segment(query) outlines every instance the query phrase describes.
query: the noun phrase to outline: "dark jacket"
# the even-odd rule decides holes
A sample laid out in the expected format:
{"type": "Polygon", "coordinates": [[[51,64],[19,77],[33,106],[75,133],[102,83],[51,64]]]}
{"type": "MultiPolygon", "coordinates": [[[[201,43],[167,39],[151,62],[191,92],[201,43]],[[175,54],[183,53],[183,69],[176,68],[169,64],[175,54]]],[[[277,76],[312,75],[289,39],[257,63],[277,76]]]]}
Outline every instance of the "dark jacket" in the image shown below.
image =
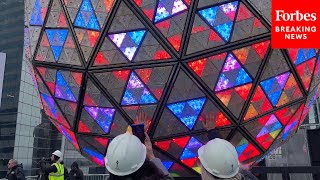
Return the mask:
{"type": "Polygon", "coordinates": [[[69,175],[68,170],[65,166],[64,163],[64,161],[59,162],[64,166],[64,180],[68,180],[69,179],[69,175]]]}
{"type": "Polygon", "coordinates": [[[84,178],[84,176],[82,170],[80,169],[79,168],[78,164],[75,162],[73,162],[71,166],[71,169],[69,173],[69,179],[72,180],[83,180],[84,178]]]}
{"type": "Polygon", "coordinates": [[[7,172],[6,179],[11,180],[25,180],[25,176],[23,171],[23,167],[22,164],[19,164],[17,165],[12,168],[7,172]]]}
{"type": "Polygon", "coordinates": [[[69,180],[69,175],[68,170],[64,165],[64,178],[65,180],[69,180]]]}

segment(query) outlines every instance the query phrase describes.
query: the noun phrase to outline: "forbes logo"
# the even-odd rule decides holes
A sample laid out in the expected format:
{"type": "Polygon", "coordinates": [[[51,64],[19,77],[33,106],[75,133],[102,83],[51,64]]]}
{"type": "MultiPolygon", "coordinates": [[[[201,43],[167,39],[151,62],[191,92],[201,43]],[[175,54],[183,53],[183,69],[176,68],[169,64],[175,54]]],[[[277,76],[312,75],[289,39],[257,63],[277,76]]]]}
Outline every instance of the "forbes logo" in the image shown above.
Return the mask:
{"type": "Polygon", "coordinates": [[[293,13],[287,13],[283,10],[275,10],[276,14],[276,18],[275,21],[315,21],[317,20],[316,13],[300,13],[299,10],[297,10],[293,13]]]}

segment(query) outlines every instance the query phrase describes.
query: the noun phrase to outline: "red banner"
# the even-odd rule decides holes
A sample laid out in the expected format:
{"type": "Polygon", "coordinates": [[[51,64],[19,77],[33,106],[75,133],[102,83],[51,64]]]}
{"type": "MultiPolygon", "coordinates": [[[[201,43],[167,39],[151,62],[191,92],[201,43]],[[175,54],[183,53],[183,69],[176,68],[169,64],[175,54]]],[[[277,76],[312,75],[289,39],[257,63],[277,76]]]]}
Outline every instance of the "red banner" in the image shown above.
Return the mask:
{"type": "Polygon", "coordinates": [[[288,1],[280,0],[272,0],[272,48],[320,48],[320,0],[292,0],[288,1]]]}

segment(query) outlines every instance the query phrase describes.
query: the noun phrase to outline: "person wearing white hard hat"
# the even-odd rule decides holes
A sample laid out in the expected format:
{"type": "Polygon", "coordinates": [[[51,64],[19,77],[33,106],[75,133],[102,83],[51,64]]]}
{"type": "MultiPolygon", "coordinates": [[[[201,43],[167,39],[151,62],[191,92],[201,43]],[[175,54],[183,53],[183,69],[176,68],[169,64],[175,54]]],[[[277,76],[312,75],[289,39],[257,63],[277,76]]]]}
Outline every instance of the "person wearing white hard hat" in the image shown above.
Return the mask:
{"type": "Polygon", "coordinates": [[[234,146],[229,142],[223,139],[218,138],[220,137],[218,132],[214,131],[216,125],[215,118],[213,113],[208,113],[205,117],[202,122],[204,127],[208,132],[208,139],[212,139],[204,145],[198,149],[198,154],[201,165],[201,174],[202,180],[214,180],[218,179],[239,180],[259,180],[255,176],[248,171],[241,168],[242,167],[238,160],[238,155],[236,150],[234,146]]]}
{"type": "Polygon", "coordinates": [[[63,158],[61,151],[57,150],[53,152],[50,158],[52,164],[50,165],[52,166],[47,167],[45,162],[44,160],[40,161],[40,166],[41,170],[44,175],[44,179],[43,177],[42,180],[64,180],[65,173],[65,169],[63,165],[61,162],[63,158]]]}
{"type": "Polygon", "coordinates": [[[198,153],[201,164],[201,175],[203,180],[224,179],[234,179],[241,180],[242,178],[241,174],[239,174],[239,166],[237,153],[233,145],[227,141],[219,138],[215,138],[207,143],[207,144],[199,148],[198,153]]]}
{"type": "MultiPolygon", "coordinates": [[[[129,125],[127,132],[116,137],[112,140],[107,150],[105,159],[105,163],[106,167],[110,174],[108,180],[161,180],[172,179],[169,175],[169,173],[163,165],[159,159],[154,156],[150,139],[145,132],[146,137],[145,144],[141,143],[139,138],[132,134],[132,130],[129,125]]],[[[138,121],[146,122],[146,117],[145,113],[140,111],[138,114],[138,121]]]]}

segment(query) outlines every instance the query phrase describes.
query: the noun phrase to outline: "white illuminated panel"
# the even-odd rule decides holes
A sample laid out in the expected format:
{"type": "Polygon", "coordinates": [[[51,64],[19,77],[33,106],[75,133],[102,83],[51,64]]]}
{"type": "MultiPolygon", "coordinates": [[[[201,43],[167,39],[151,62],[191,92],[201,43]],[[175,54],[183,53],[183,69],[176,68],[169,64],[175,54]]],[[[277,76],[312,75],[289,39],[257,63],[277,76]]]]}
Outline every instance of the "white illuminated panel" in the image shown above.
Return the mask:
{"type": "Polygon", "coordinates": [[[0,108],[1,106],[1,101],[3,85],[4,75],[6,60],[6,55],[5,53],[1,53],[0,51],[0,108]]]}

